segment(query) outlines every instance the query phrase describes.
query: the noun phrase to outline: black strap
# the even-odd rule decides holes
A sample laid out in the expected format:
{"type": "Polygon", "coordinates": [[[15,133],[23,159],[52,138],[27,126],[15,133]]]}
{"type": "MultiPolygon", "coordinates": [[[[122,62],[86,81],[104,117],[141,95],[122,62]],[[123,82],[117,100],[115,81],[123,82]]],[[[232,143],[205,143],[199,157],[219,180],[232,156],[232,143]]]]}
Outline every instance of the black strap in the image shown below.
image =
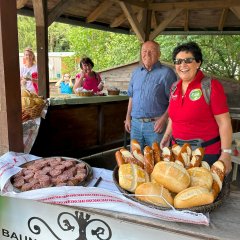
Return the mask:
{"type": "Polygon", "coordinates": [[[204,142],[201,142],[197,139],[187,140],[175,139],[172,135],[172,139],[173,141],[181,146],[185,143],[189,143],[191,146],[206,147],[215,143],[219,141],[220,141],[220,136],[218,136],[209,140],[204,142]]]}
{"type": "Polygon", "coordinates": [[[220,136],[218,136],[202,143],[201,144],[202,147],[206,147],[215,143],[219,141],[220,141],[220,136]]]}

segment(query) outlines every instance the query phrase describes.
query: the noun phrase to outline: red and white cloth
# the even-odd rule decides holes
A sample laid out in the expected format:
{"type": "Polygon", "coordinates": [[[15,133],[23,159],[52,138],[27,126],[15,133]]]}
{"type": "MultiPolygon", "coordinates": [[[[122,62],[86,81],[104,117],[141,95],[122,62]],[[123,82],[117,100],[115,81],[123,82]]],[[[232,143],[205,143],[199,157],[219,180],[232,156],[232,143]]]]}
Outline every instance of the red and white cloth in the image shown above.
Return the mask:
{"type": "Polygon", "coordinates": [[[128,214],[144,216],[168,221],[189,223],[203,225],[209,225],[209,217],[201,213],[197,213],[188,211],[178,211],[173,208],[172,210],[164,211],[146,206],[127,198],[120,192],[114,184],[112,178],[112,171],[98,168],[93,168],[93,178],[87,187],[75,186],[73,187],[69,186],[48,188],[40,189],[18,193],[14,192],[11,184],[9,180],[11,176],[17,173],[21,169],[17,167],[25,162],[37,159],[38,157],[27,154],[22,154],[10,152],[0,157],[0,179],[1,195],[19,198],[36,200],[47,203],[65,205],[108,210],[113,211],[117,210],[119,212],[128,214]],[[102,179],[98,187],[92,187],[96,182],[100,175],[102,179]]]}

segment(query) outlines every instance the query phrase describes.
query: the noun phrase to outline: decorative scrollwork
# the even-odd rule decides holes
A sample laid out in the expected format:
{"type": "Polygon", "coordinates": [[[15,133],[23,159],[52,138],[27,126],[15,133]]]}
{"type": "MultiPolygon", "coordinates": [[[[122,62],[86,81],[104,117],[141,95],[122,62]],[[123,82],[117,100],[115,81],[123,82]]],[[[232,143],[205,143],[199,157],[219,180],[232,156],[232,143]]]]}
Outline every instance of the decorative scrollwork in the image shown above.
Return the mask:
{"type": "MultiPolygon", "coordinates": [[[[111,229],[107,223],[100,219],[94,219],[90,220],[90,215],[86,213],[75,211],[75,215],[71,213],[67,212],[63,212],[58,215],[57,221],[60,228],[64,231],[72,231],[72,232],[76,231],[76,228],[71,223],[73,219],[77,223],[79,228],[78,231],[79,235],[77,239],[75,240],[88,240],[87,238],[87,230],[89,227],[90,229],[88,233],[92,235],[88,237],[91,239],[92,236],[96,236],[97,239],[102,240],[107,240],[111,239],[112,235],[112,233],[111,229]],[[94,223],[92,227],[90,228],[90,223],[94,223]]],[[[37,234],[38,236],[41,232],[41,229],[39,225],[34,224],[32,228],[31,223],[35,220],[39,221],[45,225],[51,233],[56,239],[61,240],[54,232],[45,221],[40,218],[36,217],[33,217],[28,220],[28,227],[33,234],[37,234]]]]}

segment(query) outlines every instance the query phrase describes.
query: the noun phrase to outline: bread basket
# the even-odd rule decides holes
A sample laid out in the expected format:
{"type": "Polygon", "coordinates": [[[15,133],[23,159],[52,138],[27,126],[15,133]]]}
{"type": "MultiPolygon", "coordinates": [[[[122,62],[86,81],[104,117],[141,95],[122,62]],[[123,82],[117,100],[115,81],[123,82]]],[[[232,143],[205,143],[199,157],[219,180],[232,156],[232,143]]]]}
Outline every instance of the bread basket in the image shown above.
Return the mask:
{"type": "Polygon", "coordinates": [[[79,92],[75,94],[82,97],[89,97],[94,95],[95,94],[91,91],[87,91],[89,92],[79,92]]]}
{"type": "Polygon", "coordinates": [[[120,91],[121,90],[114,90],[108,89],[107,92],[108,90],[108,95],[119,95],[120,91]]]}
{"type": "MultiPolygon", "coordinates": [[[[221,206],[225,198],[229,195],[230,191],[230,183],[228,178],[224,178],[222,189],[218,196],[213,203],[205,205],[188,208],[184,208],[178,209],[180,211],[187,210],[201,213],[205,213],[214,211],[217,208],[221,206]]],[[[160,210],[171,210],[171,208],[159,206],[146,202],[140,200],[134,197],[133,194],[132,194],[124,189],[119,185],[118,166],[116,166],[113,171],[113,181],[116,186],[119,190],[125,197],[130,199],[141,204],[149,207],[152,208],[160,210]]]]}
{"type": "Polygon", "coordinates": [[[44,104],[35,105],[30,107],[30,106],[23,107],[23,109],[22,109],[25,114],[29,115],[31,119],[33,119],[37,118],[41,116],[41,113],[46,104],[46,102],[42,103],[44,104]]]}

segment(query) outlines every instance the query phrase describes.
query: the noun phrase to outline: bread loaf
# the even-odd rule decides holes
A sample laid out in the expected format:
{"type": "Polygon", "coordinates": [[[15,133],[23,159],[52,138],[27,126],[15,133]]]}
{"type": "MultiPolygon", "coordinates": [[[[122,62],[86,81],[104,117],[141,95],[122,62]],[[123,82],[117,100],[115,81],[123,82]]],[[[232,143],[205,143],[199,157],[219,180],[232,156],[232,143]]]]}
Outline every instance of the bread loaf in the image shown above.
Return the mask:
{"type": "Polygon", "coordinates": [[[161,150],[158,142],[153,142],[152,144],[153,156],[154,160],[154,164],[155,164],[161,161],[161,150]]]}
{"type": "Polygon", "coordinates": [[[144,149],[144,168],[146,172],[150,175],[152,173],[154,166],[153,150],[152,149],[150,146],[146,146],[144,149]]]}
{"type": "Polygon", "coordinates": [[[175,159],[177,159],[177,158],[181,151],[181,146],[177,144],[174,144],[172,147],[172,151],[175,159]]]}
{"type": "Polygon", "coordinates": [[[191,159],[189,167],[199,167],[201,164],[202,160],[204,156],[204,149],[201,147],[198,148],[193,151],[192,152],[192,159],[191,159]]]}
{"type": "Polygon", "coordinates": [[[132,152],[136,150],[137,149],[141,151],[141,147],[139,143],[136,139],[132,139],[130,144],[131,148],[131,150],[132,152]]]}
{"type": "Polygon", "coordinates": [[[213,181],[213,178],[211,172],[205,168],[201,167],[195,167],[187,170],[190,176],[190,180],[191,180],[190,184],[191,188],[193,186],[199,186],[207,188],[209,190],[211,190],[213,181]]]}
{"type": "Polygon", "coordinates": [[[210,170],[210,166],[206,161],[202,161],[201,164],[201,166],[209,170],[210,170]]]}
{"type": "Polygon", "coordinates": [[[162,150],[162,157],[163,161],[174,161],[174,159],[172,151],[170,147],[164,147],[162,150]]]}
{"type": "Polygon", "coordinates": [[[130,153],[127,149],[123,148],[121,149],[120,150],[120,151],[125,162],[127,163],[131,163],[139,165],[142,168],[144,168],[144,164],[142,162],[135,158],[134,157],[131,152],[130,153]]]}
{"type": "Polygon", "coordinates": [[[169,207],[169,203],[171,205],[173,205],[173,199],[169,191],[161,185],[157,183],[148,182],[142,184],[137,187],[135,193],[135,197],[145,202],[147,202],[158,206],[169,207]]]}
{"type": "Polygon", "coordinates": [[[188,208],[205,205],[207,204],[211,204],[214,200],[213,194],[206,188],[195,186],[196,187],[191,187],[184,190],[180,192],[175,196],[174,201],[174,207],[177,208],[188,208]]]}
{"type": "Polygon", "coordinates": [[[176,159],[176,160],[181,161],[186,168],[189,167],[190,163],[192,150],[191,151],[191,146],[187,143],[185,143],[182,147],[179,154],[178,155],[176,159]]]}
{"type": "Polygon", "coordinates": [[[212,190],[214,197],[214,198],[218,198],[217,197],[222,188],[223,180],[224,180],[225,170],[226,168],[224,164],[221,160],[218,160],[212,165],[210,170],[211,170],[212,175],[213,179],[212,190]]]}
{"type": "Polygon", "coordinates": [[[116,151],[115,154],[115,158],[118,166],[123,165],[121,164],[125,164],[125,162],[120,151],[116,151]]]}
{"type": "Polygon", "coordinates": [[[119,178],[119,185],[124,189],[128,191],[133,193],[140,184],[147,182],[149,182],[149,177],[145,170],[142,169],[142,168],[135,164],[131,164],[130,163],[126,164],[120,165],[118,172],[119,178]]]}
{"type": "Polygon", "coordinates": [[[151,176],[157,183],[161,184],[166,188],[172,192],[177,193],[187,188],[190,184],[190,177],[186,169],[174,162],[170,162],[162,161],[158,163],[157,163],[154,168],[151,176]]]}
{"type": "Polygon", "coordinates": [[[133,156],[139,161],[143,164],[144,167],[144,157],[140,149],[135,149],[133,152],[133,156]]]}

